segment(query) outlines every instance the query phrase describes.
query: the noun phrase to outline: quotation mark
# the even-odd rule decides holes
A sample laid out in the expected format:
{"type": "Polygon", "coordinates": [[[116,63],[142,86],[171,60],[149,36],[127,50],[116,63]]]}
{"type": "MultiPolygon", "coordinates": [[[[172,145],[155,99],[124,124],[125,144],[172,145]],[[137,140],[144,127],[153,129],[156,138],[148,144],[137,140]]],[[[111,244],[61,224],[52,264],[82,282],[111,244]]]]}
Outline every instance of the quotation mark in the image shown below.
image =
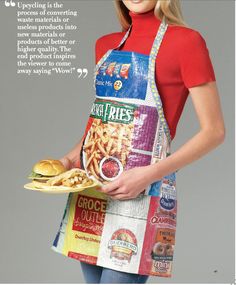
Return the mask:
{"type": "Polygon", "coordinates": [[[5,0],[5,6],[8,7],[12,6],[13,8],[15,6],[15,2],[11,1],[13,0],[8,1],[10,0],[5,0]]]}
{"type": "Polygon", "coordinates": [[[77,69],[78,77],[79,79],[82,75],[83,74],[84,74],[83,78],[85,78],[87,76],[88,72],[89,71],[85,68],[82,69],[80,68],[77,69]]]}

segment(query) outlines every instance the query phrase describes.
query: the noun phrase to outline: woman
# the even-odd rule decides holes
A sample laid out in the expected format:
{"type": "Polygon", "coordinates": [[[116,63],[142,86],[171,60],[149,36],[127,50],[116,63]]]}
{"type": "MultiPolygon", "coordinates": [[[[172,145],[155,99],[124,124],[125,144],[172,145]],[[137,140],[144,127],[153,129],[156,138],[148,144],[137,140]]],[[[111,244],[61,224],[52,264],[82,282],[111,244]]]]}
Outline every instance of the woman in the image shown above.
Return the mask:
{"type": "Polygon", "coordinates": [[[96,60],[95,77],[96,97],[84,135],[78,144],[68,153],[61,160],[67,168],[78,167],[85,168],[88,173],[103,183],[102,187],[78,194],[70,194],[60,229],[52,247],[56,251],[81,261],[81,266],[87,283],[145,283],[150,275],[165,277],[171,277],[176,225],[177,203],[175,174],[178,170],[195,161],[216,147],[224,141],[225,129],[214,72],[205,42],[199,33],[184,24],[178,0],[153,0],[117,0],[115,3],[123,31],[106,35],[96,41],[96,60]],[[170,145],[175,135],[176,128],[188,94],[190,94],[200,125],[200,130],[174,153],[170,154],[170,145]]]}

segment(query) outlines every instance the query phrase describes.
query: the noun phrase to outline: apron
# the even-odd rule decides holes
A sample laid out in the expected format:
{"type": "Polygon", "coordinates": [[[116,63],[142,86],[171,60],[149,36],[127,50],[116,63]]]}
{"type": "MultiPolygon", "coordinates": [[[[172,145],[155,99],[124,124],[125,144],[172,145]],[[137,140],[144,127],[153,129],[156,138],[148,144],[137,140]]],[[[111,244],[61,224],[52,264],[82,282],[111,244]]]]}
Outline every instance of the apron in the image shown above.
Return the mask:
{"type": "MultiPolygon", "coordinates": [[[[118,50],[130,34],[131,25],[120,43],[116,48],[108,50],[95,67],[94,85],[96,92],[95,100],[92,106],[81,150],[79,167],[85,169],[88,175],[105,184],[115,179],[125,170],[135,167],[149,165],[167,157],[170,153],[171,138],[169,128],[163,110],[161,99],[155,81],[155,68],[156,58],[163,38],[168,26],[163,18],[148,56],[137,52],[118,50]]],[[[165,277],[171,277],[175,242],[177,208],[176,171],[151,184],[134,199],[126,200],[113,200],[108,196],[92,188],[81,192],[69,194],[63,217],[58,232],[51,248],[55,251],[69,257],[88,263],[124,272],[165,277]]]]}

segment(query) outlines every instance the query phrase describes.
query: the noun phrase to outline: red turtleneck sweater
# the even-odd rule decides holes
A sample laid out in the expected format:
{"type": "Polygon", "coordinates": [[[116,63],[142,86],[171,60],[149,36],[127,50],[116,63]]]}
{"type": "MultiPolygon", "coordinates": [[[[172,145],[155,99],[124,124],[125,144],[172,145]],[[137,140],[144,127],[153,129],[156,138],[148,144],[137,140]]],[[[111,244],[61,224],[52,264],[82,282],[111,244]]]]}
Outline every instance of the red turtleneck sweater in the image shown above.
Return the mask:
{"type": "MultiPolygon", "coordinates": [[[[208,82],[216,80],[208,49],[204,39],[198,31],[186,27],[174,26],[169,25],[162,42],[156,61],[156,83],[162,100],[164,112],[170,129],[172,139],[174,138],[177,126],[179,120],[189,93],[188,88],[193,87],[208,82]]],[[[149,55],[156,34],[161,21],[155,17],[153,10],[140,14],[136,14],[130,11],[129,14],[132,19],[132,28],[128,38],[119,50],[132,51],[144,54],[149,55]]],[[[97,39],[95,47],[96,53],[96,63],[110,49],[117,47],[126,32],[117,32],[105,35],[97,39]]]]}

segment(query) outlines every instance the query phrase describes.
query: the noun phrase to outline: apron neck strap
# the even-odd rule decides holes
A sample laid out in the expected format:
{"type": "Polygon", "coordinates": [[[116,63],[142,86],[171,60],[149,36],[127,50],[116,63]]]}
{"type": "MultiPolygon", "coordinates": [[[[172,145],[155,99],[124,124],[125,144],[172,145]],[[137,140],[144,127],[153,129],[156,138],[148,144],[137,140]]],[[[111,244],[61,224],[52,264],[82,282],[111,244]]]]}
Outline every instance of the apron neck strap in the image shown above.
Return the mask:
{"type": "Polygon", "coordinates": [[[119,44],[119,45],[114,48],[108,50],[97,63],[94,69],[94,89],[96,89],[95,86],[95,82],[96,74],[98,70],[105,60],[106,60],[113,50],[118,49],[126,40],[129,35],[130,31],[132,28],[132,24],[131,24],[124,36],[119,44]]]}
{"type": "Polygon", "coordinates": [[[149,58],[148,75],[148,80],[151,91],[152,94],[156,104],[159,118],[160,122],[160,128],[162,128],[166,135],[168,141],[170,145],[171,142],[171,136],[168,124],[165,117],[161,99],[159,92],[156,86],[155,73],[156,58],[163,39],[165,33],[167,29],[168,25],[165,20],[164,16],[163,19],[159,27],[158,32],[153,43],[151,51],[149,58]]]}
{"type": "MultiPolygon", "coordinates": [[[[165,16],[164,16],[160,25],[158,29],[158,31],[156,35],[151,49],[150,56],[154,55],[156,57],[157,54],[165,31],[167,29],[167,25],[165,20],[165,16]]],[[[98,62],[94,70],[97,71],[104,61],[105,61],[112,51],[117,49],[121,47],[128,37],[132,28],[132,23],[124,35],[124,36],[118,45],[114,48],[108,50],[98,62]]]]}
{"type": "Polygon", "coordinates": [[[153,58],[157,56],[159,49],[163,39],[165,33],[167,29],[168,25],[165,20],[165,17],[163,17],[163,19],[160,25],[157,33],[155,38],[151,49],[150,56],[151,57],[153,58]]]}
{"type": "Polygon", "coordinates": [[[155,80],[155,72],[156,58],[161,45],[163,39],[166,31],[168,27],[168,25],[165,20],[165,17],[163,17],[163,19],[159,27],[157,34],[153,43],[149,57],[148,76],[149,79],[155,80]]]}
{"type": "Polygon", "coordinates": [[[129,35],[132,28],[132,24],[131,24],[126,32],[124,36],[118,45],[119,46],[117,46],[111,50],[115,50],[121,47],[124,42],[125,42],[129,35]]]}
{"type": "MultiPolygon", "coordinates": [[[[163,37],[164,35],[165,30],[166,30],[168,25],[166,23],[166,19],[164,15],[161,22],[161,23],[159,27],[153,43],[150,54],[151,55],[153,51],[157,54],[163,37]],[[157,47],[156,42],[157,44],[158,42],[158,50],[157,47]]],[[[126,32],[124,36],[120,42],[115,48],[114,48],[110,50],[115,50],[120,48],[126,40],[128,37],[132,28],[132,22],[131,24],[126,32]]]]}

